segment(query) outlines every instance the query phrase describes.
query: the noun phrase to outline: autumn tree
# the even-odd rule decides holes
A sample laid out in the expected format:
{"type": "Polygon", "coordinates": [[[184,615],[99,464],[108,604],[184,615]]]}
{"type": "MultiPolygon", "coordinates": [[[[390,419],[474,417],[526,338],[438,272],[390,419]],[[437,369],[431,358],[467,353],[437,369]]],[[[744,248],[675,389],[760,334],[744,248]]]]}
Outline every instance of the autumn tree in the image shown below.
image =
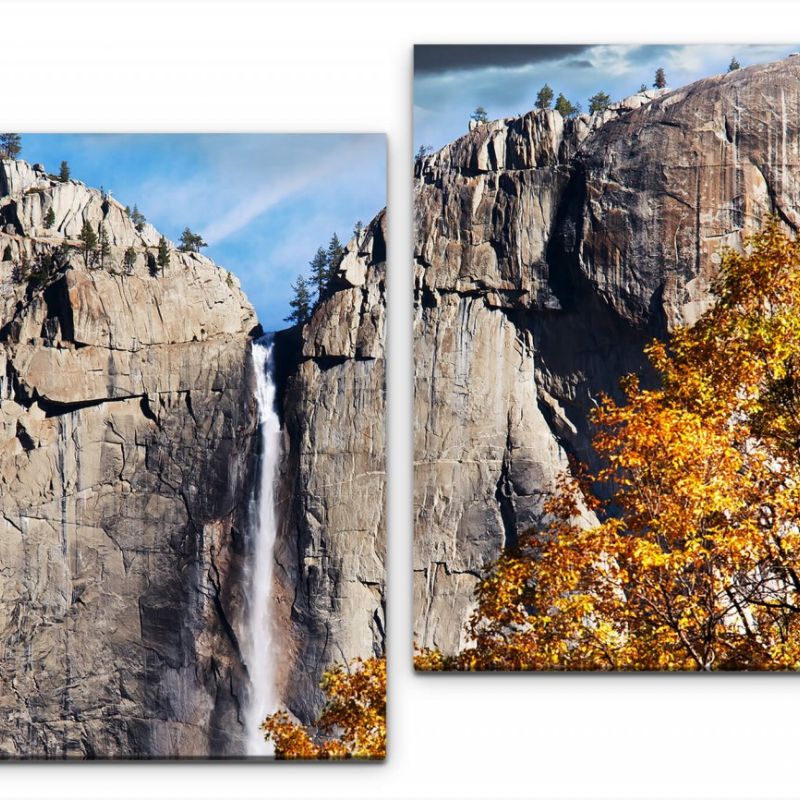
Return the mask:
{"type": "Polygon", "coordinates": [[[327,702],[319,718],[310,727],[293,723],[285,710],[268,716],[262,726],[266,739],[274,742],[275,754],[278,759],[384,759],[386,751],[386,660],[373,657],[365,660],[358,659],[349,666],[338,665],[324,674],[321,687],[327,696],[327,702]]]}
{"type": "Polygon", "coordinates": [[[536,109],[544,110],[550,108],[554,94],[552,88],[547,83],[538,91],[535,104],[536,109]]]}
{"type": "Polygon", "coordinates": [[[646,351],[659,380],[656,388],[643,388],[633,375],[623,381],[624,401],[603,398],[592,419],[597,431],[592,441],[601,467],[593,472],[576,466],[547,505],[550,522],[521,536],[517,549],[502,556],[477,586],[477,610],[467,625],[474,644],[451,659],[427,650],[417,655],[417,668],[499,670],[584,669],[709,670],[800,669],[800,243],[785,236],[774,219],[739,252],[725,251],[713,292],[718,300],[692,328],[679,328],[666,343],[652,343],[646,351]]]}

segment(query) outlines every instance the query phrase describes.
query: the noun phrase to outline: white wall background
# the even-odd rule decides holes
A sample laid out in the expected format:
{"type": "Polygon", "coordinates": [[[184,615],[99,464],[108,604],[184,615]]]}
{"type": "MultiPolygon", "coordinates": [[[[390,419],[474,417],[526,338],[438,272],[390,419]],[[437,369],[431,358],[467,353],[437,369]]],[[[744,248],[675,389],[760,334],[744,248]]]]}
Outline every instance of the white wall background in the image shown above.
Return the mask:
{"type": "Polygon", "coordinates": [[[390,562],[389,567],[390,754],[384,765],[268,764],[0,764],[0,794],[9,798],[253,798],[427,798],[469,800],[473,798],[788,798],[800,795],[797,775],[800,678],[789,676],[414,676],[411,670],[411,375],[410,183],[412,43],[452,42],[777,42],[797,38],[798,12],[787,2],[539,2],[416,0],[197,2],[28,2],[0,2],[0,114],[2,129],[26,131],[388,131],[390,160],[389,327],[390,562]]]}

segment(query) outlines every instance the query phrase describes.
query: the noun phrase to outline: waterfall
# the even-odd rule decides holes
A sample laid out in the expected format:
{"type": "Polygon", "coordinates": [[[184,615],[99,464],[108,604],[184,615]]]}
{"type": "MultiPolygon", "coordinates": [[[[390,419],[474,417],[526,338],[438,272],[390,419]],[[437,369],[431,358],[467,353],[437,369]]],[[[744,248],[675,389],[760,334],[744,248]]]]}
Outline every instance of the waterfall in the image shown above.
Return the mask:
{"type": "Polygon", "coordinates": [[[274,499],[275,474],[280,452],[280,428],[278,416],[275,410],[275,387],[272,375],[272,361],[273,345],[271,339],[265,338],[251,346],[256,378],[256,393],[259,415],[261,443],[261,459],[253,527],[253,544],[247,573],[249,581],[246,660],[251,686],[245,714],[245,726],[247,738],[247,756],[272,755],[272,746],[265,741],[260,726],[266,716],[276,710],[275,681],[271,608],[273,564],[273,550],[277,527],[274,499]]]}

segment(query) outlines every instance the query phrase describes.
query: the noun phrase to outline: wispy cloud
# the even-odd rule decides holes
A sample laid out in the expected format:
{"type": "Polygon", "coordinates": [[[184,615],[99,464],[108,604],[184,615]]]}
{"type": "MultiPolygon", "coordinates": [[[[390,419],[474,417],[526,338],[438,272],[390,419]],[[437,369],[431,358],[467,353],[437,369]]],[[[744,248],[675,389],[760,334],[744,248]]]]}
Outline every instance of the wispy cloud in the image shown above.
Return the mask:
{"type": "Polygon", "coordinates": [[[247,194],[226,213],[206,226],[205,239],[210,244],[218,244],[230,236],[247,227],[258,217],[312,183],[322,178],[342,162],[343,152],[336,151],[327,154],[315,162],[288,175],[277,178],[272,183],[247,194]]]}

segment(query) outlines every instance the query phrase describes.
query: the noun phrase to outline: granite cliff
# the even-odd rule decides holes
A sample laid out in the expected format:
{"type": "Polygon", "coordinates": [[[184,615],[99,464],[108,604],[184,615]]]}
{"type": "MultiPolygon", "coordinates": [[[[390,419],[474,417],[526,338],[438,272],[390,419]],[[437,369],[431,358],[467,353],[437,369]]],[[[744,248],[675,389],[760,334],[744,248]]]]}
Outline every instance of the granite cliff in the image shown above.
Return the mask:
{"type": "MultiPolygon", "coordinates": [[[[200,254],[180,252],[170,244],[170,264],[161,270],[155,261],[160,234],[148,224],[138,230],[117,200],[74,180],[62,181],[20,160],[4,160],[0,172],[0,684],[0,755],[7,757],[112,757],[241,756],[246,752],[242,710],[250,687],[243,651],[248,563],[253,547],[253,501],[260,454],[250,343],[262,330],[235,277],[200,254]],[[85,259],[78,236],[85,221],[108,235],[107,254],[85,259]]],[[[382,307],[383,231],[379,222],[349,244],[336,286],[308,326],[283,333],[281,350],[284,480],[277,493],[283,516],[276,598],[280,665],[285,664],[279,696],[306,722],[319,708],[318,679],[329,662],[382,650],[382,307]]]]}
{"type": "Polygon", "coordinates": [[[277,335],[285,447],[277,500],[281,523],[276,547],[277,621],[288,642],[280,672],[280,693],[290,710],[303,720],[319,711],[323,699],[318,685],[321,672],[333,663],[385,654],[385,372],[384,349],[386,246],[386,215],[383,211],[348,244],[331,294],[318,305],[308,325],[277,335]]]}
{"type": "Polygon", "coordinates": [[[692,323],[710,302],[709,288],[722,246],[739,246],[743,235],[759,227],[767,213],[776,213],[791,231],[800,227],[800,56],[712,77],[673,91],[643,92],[596,114],[566,119],[553,110],[536,110],[519,117],[473,126],[467,135],[417,162],[415,174],[415,635],[417,644],[453,653],[464,645],[463,625],[471,610],[473,588],[487,564],[541,517],[543,503],[571,454],[590,460],[588,413],[600,391],[617,395],[619,376],[634,371],[649,379],[641,348],[677,325],[692,323]]]}

